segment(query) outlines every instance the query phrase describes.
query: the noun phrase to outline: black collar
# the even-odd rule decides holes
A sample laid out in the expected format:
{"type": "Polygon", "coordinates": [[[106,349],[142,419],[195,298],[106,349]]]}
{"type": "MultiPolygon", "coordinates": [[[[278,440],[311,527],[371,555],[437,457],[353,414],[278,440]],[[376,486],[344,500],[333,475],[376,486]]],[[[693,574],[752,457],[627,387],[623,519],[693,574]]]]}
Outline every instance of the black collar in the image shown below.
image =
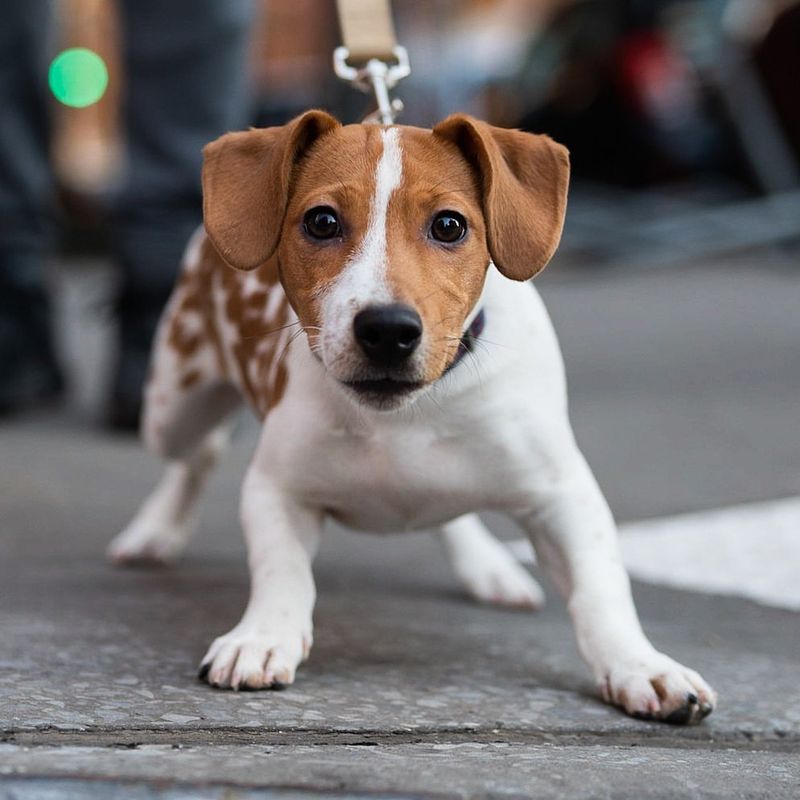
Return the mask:
{"type": "Polygon", "coordinates": [[[456,355],[445,371],[445,373],[453,369],[463,358],[468,353],[474,350],[476,340],[481,334],[485,325],[485,314],[482,308],[474,318],[469,327],[461,337],[456,355]]]}

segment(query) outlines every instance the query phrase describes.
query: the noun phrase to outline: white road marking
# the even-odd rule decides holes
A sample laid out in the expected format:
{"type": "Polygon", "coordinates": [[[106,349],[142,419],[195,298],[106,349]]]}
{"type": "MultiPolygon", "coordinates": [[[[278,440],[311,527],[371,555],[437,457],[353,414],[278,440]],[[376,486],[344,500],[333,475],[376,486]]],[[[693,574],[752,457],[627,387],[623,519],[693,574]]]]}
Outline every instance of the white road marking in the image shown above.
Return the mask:
{"type": "MultiPolygon", "coordinates": [[[[778,500],[741,505],[707,511],[641,521],[621,526],[621,545],[624,561],[632,577],[645,582],[703,593],[743,597],[765,605],[800,611],[800,496],[778,500]]],[[[522,562],[533,563],[534,556],[528,541],[521,539],[508,543],[514,553],[522,562]]]]}

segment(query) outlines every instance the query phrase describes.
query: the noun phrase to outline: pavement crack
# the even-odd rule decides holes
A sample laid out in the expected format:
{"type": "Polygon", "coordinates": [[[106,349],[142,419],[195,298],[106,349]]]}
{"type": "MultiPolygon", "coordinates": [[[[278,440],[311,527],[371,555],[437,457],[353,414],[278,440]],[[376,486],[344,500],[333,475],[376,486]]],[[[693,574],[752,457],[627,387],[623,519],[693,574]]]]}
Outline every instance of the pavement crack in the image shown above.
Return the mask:
{"type": "Polygon", "coordinates": [[[197,746],[251,745],[280,748],[301,745],[319,747],[343,746],[378,747],[401,745],[448,745],[471,744],[537,745],[584,747],[604,746],[710,750],[727,749],[773,752],[796,752],[800,744],[800,735],[781,730],[757,734],[747,730],[720,732],[695,728],[682,729],[678,732],[644,729],[640,731],[613,732],[592,730],[547,731],[509,728],[475,728],[465,729],[443,728],[373,730],[343,729],[255,729],[230,726],[176,730],[159,728],[66,730],[51,728],[10,731],[0,734],[0,742],[26,747],[94,747],[120,749],[137,749],[144,746],[171,745],[175,750],[197,746]]]}

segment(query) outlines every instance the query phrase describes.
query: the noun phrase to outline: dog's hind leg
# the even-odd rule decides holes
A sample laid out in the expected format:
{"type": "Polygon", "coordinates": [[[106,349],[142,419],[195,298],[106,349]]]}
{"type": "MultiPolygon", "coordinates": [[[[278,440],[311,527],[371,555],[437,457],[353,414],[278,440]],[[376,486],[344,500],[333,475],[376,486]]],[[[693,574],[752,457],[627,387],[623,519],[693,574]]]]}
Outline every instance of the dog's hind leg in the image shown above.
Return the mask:
{"type": "Polygon", "coordinates": [[[185,458],[168,462],[159,483],[143,503],[137,513],[125,529],[112,540],[107,550],[108,558],[117,565],[161,565],[173,562],[185,548],[197,525],[197,507],[200,496],[210,472],[224,449],[229,435],[229,425],[222,424],[208,435],[185,458]]]}
{"type": "Polygon", "coordinates": [[[441,526],[439,531],[454,572],[466,591],[476,600],[497,605],[538,609],[543,605],[545,599],[543,590],[528,572],[515,558],[509,549],[492,535],[476,514],[469,514],[453,520],[441,526]]]}
{"type": "Polygon", "coordinates": [[[195,528],[197,504],[207,478],[227,442],[230,427],[226,420],[242,403],[242,397],[236,388],[222,376],[219,362],[212,344],[204,335],[205,323],[200,314],[189,307],[186,286],[179,285],[161,324],[155,346],[152,374],[145,393],[145,405],[142,423],[142,435],[149,450],[168,462],[160,481],[128,526],[112,540],[107,550],[108,559],[117,564],[161,564],[173,561],[185,547],[195,528]]]}

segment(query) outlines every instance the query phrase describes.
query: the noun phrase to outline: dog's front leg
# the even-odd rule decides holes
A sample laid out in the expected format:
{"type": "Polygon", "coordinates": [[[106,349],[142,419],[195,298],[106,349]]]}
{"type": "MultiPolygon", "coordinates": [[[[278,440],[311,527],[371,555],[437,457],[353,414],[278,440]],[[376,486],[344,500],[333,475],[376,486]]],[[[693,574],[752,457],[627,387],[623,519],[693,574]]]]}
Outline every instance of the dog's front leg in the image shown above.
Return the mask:
{"type": "Polygon", "coordinates": [[[632,599],[629,580],[620,555],[615,524],[606,502],[581,454],[575,450],[551,472],[551,482],[536,488],[532,495],[532,509],[518,517],[528,532],[541,562],[566,600],[575,628],[579,650],[595,677],[606,701],[622,707],[631,715],[677,723],[696,723],[712,711],[716,700],[715,693],[698,674],[656,650],[643,633],[632,599]]]}
{"type": "Polygon", "coordinates": [[[308,656],[312,643],[312,615],[316,592],[310,564],[317,548],[322,521],[322,512],[304,507],[254,466],[249,471],[242,491],[241,514],[247,547],[251,582],[249,601],[241,621],[228,633],[213,642],[202,662],[199,675],[215,687],[241,689],[258,689],[282,686],[293,682],[297,666],[308,656]]]}

